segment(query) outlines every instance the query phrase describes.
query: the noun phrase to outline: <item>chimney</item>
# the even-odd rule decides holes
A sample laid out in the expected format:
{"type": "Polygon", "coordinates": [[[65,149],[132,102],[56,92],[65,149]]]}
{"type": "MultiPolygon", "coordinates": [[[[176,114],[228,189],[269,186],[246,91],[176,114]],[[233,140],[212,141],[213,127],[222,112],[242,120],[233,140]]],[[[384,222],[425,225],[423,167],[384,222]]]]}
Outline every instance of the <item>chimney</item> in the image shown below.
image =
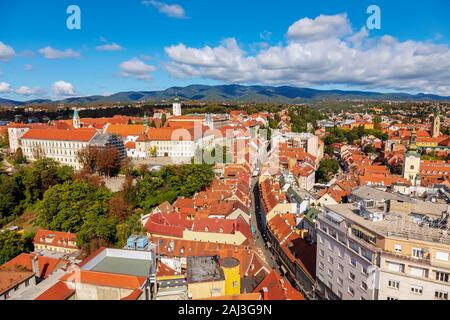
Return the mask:
{"type": "Polygon", "coordinates": [[[38,256],[34,256],[32,259],[32,272],[34,272],[36,277],[40,277],[39,265],[38,260],[38,256]]]}
{"type": "Polygon", "coordinates": [[[268,299],[269,301],[268,294],[269,292],[267,287],[263,287],[262,292],[263,290],[263,300],[267,301],[268,299]]]}

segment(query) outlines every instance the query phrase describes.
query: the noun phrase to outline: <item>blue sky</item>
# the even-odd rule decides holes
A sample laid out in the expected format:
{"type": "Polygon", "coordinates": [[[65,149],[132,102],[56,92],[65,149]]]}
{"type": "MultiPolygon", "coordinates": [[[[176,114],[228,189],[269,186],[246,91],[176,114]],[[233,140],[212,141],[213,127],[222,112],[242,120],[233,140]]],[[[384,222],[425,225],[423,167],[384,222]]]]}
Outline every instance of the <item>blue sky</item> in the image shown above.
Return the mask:
{"type": "Polygon", "coordinates": [[[446,0],[410,1],[321,0],[309,1],[287,0],[272,1],[242,0],[213,1],[207,0],[164,0],[159,1],[123,0],[110,1],[104,0],[44,0],[38,1],[16,0],[0,0],[0,97],[21,100],[43,97],[55,99],[78,95],[106,94],[132,90],[157,90],[176,85],[234,83],[308,86],[318,88],[362,89],[388,91],[426,92],[450,95],[450,25],[448,18],[450,3],[446,0]],[[373,3],[381,8],[382,30],[362,30],[368,17],[366,10],[373,3]],[[66,8],[74,3],[81,8],[81,30],[67,30],[66,25],[66,8]]]}

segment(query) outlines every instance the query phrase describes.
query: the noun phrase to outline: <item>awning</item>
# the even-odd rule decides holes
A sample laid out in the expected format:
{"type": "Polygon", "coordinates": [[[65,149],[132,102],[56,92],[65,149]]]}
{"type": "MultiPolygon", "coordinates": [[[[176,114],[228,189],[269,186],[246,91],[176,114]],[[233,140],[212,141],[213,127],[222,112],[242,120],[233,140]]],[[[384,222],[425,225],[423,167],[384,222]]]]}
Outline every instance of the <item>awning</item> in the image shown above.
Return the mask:
{"type": "Polygon", "coordinates": [[[353,224],[351,228],[360,232],[367,236],[373,238],[377,238],[375,237],[377,236],[372,233],[368,231],[357,225],[353,224]]]}

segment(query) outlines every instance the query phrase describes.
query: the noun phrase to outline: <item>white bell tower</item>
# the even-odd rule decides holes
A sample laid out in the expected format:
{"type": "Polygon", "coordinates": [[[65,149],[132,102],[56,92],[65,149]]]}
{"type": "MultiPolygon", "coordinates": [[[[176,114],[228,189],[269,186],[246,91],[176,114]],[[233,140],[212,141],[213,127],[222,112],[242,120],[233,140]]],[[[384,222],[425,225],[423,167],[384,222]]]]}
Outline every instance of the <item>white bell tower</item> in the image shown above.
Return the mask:
{"type": "Polygon", "coordinates": [[[177,98],[176,98],[173,104],[173,115],[176,116],[181,116],[182,114],[182,105],[179,99],[177,98]]]}

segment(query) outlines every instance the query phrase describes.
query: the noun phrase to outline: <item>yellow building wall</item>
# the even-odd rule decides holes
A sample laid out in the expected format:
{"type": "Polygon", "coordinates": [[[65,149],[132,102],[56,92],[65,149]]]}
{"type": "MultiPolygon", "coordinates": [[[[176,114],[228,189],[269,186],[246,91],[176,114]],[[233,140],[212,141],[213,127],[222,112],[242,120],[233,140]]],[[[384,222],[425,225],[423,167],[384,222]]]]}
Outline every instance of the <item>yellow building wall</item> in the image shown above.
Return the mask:
{"type": "Polygon", "coordinates": [[[206,282],[196,283],[192,283],[188,284],[188,292],[191,296],[193,300],[202,299],[206,299],[216,297],[225,296],[225,282],[223,279],[222,281],[206,282]]]}
{"type": "Polygon", "coordinates": [[[446,244],[433,243],[429,242],[422,241],[410,239],[408,240],[402,239],[386,238],[381,244],[383,250],[388,252],[395,253],[395,245],[401,245],[402,249],[401,256],[411,257],[413,248],[422,249],[425,251],[424,258],[429,259],[432,265],[435,266],[450,268],[450,261],[444,261],[436,259],[437,252],[448,253],[450,254],[450,246],[446,244]]]}
{"type": "Polygon", "coordinates": [[[225,277],[225,295],[227,296],[240,294],[240,269],[239,264],[235,267],[230,268],[222,267],[225,277]]]}
{"type": "Polygon", "coordinates": [[[48,244],[47,245],[41,244],[34,244],[35,250],[47,250],[56,252],[61,253],[74,253],[79,251],[79,249],[67,248],[55,246],[48,244]]]}

